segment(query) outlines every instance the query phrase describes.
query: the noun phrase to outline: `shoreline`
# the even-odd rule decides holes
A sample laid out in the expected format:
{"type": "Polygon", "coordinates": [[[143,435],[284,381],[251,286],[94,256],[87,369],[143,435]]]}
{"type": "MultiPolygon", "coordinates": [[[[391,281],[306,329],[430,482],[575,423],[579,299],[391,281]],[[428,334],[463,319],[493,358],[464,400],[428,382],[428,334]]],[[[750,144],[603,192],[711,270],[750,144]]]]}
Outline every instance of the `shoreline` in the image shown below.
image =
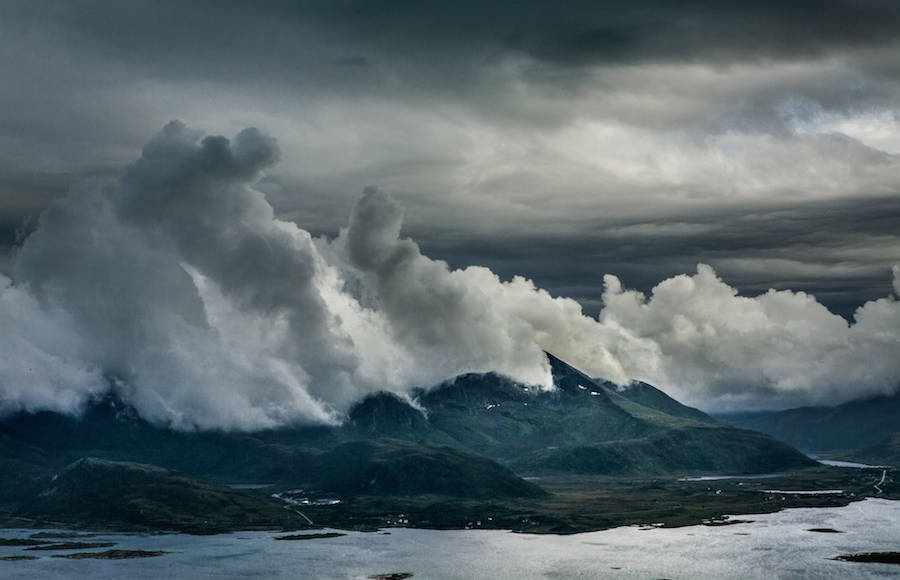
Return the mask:
{"type": "Polygon", "coordinates": [[[806,505],[779,505],[770,510],[751,511],[736,513],[725,513],[697,519],[692,521],[680,520],[676,522],[652,521],[613,524],[608,526],[571,531],[559,532],[540,530],[519,529],[512,527],[425,526],[408,524],[370,528],[331,526],[327,525],[291,528],[275,527],[241,527],[209,533],[195,533],[173,529],[138,529],[134,527],[74,526],[55,522],[60,525],[10,526],[5,522],[0,523],[0,536],[6,531],[62,532],[76,532],[93,536],[160,536],[164,535],[213,536],[224,536],[233,534],[262,532],[273,534],[281,534],[297,532],[311,534],[311,539],[319,539],[320,534],[311,532],[327,532],[323,537],[337,537],[350,532],[376,534],[406,529],[436,531],[502,531],[517,534],[540,536],[571,536],[634,527],[645,529],[672,529],[696,526],[718,527],[753,522],[746,517],[773,514],[796,509],[806,509],[845,508],[852,504],[870,500],[900,502],[900,498],[892,497],[858,496],[837,505],[833,503],[813,503],[806,505]]]}

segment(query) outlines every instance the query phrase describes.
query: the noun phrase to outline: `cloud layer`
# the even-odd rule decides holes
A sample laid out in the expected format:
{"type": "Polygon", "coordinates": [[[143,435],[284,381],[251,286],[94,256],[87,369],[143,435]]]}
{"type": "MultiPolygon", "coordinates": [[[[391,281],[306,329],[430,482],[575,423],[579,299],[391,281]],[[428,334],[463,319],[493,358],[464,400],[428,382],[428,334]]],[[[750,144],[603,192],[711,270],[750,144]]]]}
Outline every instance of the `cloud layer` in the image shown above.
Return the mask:
{"type": "Polygon", "coordinates": [[[285,158],[303,160],[274,167],[258,185],[279,216],[318,236],[341,228],[363,184],[374,182],[391,192],[407,210],[404,229],[427,254],[454,266],[486,265],[505,279],[522,273],[553,293],[575,298],[594,316],[602,305],[602,273],[615,272],[627,286],[649,292],[655,283],[706,262],[744,294],[757,294],[769,288],[805,290],[848,320],[858,306],[890,292],[889,268],[900,259],[900,66],[900,10],[894,0],[663,2],[657,0],[552,2],[532,0],[509,6],[479,2],[324,2],[172,0],[38,4],[25,0],[7,0],[0,5],[0,79],[0,272],[9,274],[17,230],[80,176],[117,178],[152,133],[174,116],[217,133],[232,134],[249,125],[277,132],[285,158]]]}
{"type": "MultiPolygon", "coordinates": [[[[576,300],[552,296],[521,276],[504,281],[484,266],[456,269],[424,255],[415,241],[401,236],[403,213],[397,202],[374,187],[365,190],[337,238],[318,237],[276,216],[271,205],[254,184],[280,157],[277,143],[255,129],[244,129],[233,139],[204,135],[173,121],[145,145],[142,155],[113,187],[85,186],[50,204],[16,256],[12,279],[0,278],[0,351],[0,412],[46,409],[72,413],[97,394],[113,389],[148,419],[180,429],[256,429],[296,423],[332,423],[365,394],[384,389],[404,395],[417,386],[431,386],[462,373],[496,371],[521,381],[552,389],[544,349],[589,372],[620,383],[642,378],[685,400],[709,408],[770,406],[843,400],[896,389],[900,375],[900,304],[893,295],[863,305],[851,325],[803,292],[773,291],[754,297],[741,296],[702,264],[694,275],[677,275],[658,284],[649,295],[624,289],[617,278],[607,275],[599,317],[586,316],[576,300]]],[[[900,295],[900,269],[894,268],[894,293],[900,295]]]]}

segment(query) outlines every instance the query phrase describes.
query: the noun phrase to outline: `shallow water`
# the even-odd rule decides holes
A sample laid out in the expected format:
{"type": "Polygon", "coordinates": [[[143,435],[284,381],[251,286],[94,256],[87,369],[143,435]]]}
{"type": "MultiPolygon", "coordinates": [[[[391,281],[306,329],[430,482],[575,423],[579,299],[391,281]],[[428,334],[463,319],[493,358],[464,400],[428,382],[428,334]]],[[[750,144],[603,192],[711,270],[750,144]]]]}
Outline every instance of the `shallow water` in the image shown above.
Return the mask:
{"type": "Polygon", "coordinates": [[[882,469],[887,466],[871,465],[854,462],[835,460],[817,459],[818,462],[828,466],[849,468],[866,469],[882,469]]]}
{"type": "MultiPolygon", "coordinates": [[[[828,560],[838,554],[867,551],[887,551],[900,549],[900,502],[869,499],[841,508],[810,508],[786,510],[775,514],[740,516],[753,522],[726,526],[642,529],[635,526],[567,536],[530,535],[491,530],[447,531],[392,529],[389,534],[351,532],[342,537],[298,542],[272,541],[273,533],[259,532],[200,537],[177,534],[159,535],[102,535],[91,541],[114,540],[121,549],[165,550],[172,553],[159,557],[125,561],[69,560],[47,557],[45,551],[37,561],[0,562],[0,578],[164,578],[168,579],[219,578],[363,578],[376,573],[411,572],[415,578],[484,579],[563,578],[806,578],[825,579],[899,577],[900,566],[883,564],[859,564],[828,560]],[[833,528],[845,533],[815,533],[809,528],[833,528]]],[[[25,537],[36,530],[0,530],[3,537],[25,537]]],[[[22,548],[0,547],[0,556],[25,553],[22,548]]]]}
{"type": "Polygon", "coordinates": [[[679,478],[678,481],[712,481],[738,479],[762,479],[782,477],[786,475],[783,473],[770,473],[766,474],[734,475],[713,475],[691,476],[679,478]]]}

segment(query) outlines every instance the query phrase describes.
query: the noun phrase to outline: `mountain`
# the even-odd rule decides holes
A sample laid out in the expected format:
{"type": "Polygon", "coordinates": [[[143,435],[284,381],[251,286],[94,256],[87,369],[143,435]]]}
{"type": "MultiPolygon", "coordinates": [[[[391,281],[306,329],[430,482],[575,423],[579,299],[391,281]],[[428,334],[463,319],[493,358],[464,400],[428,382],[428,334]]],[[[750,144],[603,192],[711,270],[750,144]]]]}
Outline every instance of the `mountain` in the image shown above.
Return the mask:
{"type": "Polygon", "coordinates": [[[833,407],[803,407],[779,411],[732,414],[719,416],[720,419],[736,426],[768,433],[805,451],[814,453],[844,454],[869,447],[886,440],[894,433],[900,432],[900,392],[890,396],[882,396],[852,401],[833,407]]]}
{"type": "Polygon", "coordinates": [[[428,429],[428,420],[424,413],[393,393],[382,392],[368,396],[351,409],[345,429],[361,438],[373,438],[388,437],[409,438],[414,434],[428,429]]]}
{"type": "MultiPolygon", "coordinates": [[[[407,471],[423,484],[416,492],[429,493],[426,483],[445,466],[458,470],[468,465],[473,470],[440,489],[459,495],[484,496],[498,491],[487,484],[486,472],[505,481],[498,468],[475,461],[476,454],[520,473],[567,472],[612,475],[653,475],[709,472],[740,473],[786,470],[811,464],[808,458],[772,437],[715,422],[642,382],[620,392],[612,384],[598,382],[552,355],[548,355],[555,387],[550,391],[528,386],[493,373],[463,375],[444,384],[414,393],[414,403],[389,393],[377,393],[356,404],[341,427],[283,428],[247,434],[219,432],[182,433],[151,425],[113,397],[100,401],[78,418],[48,413],[21,413],[0,422],[0,436],[17,443],[19,452],[31,456],[32,464],[58,469],[84,456],[157,465],[182,472],[191,477],[222,483],[278,483],[317,482],[314,472],[348,461],[352,449],[371,458],[370,464],[359,464],[357,471],[333,471],[335,488],[365,490],[370,473],[379,472],[382,484],[368,488],[375,493],[395,493],[395,474],[407,471]],[[421,474],[411,470],[414,461],[426,461],[428,468],[421,474]],[[358,441],[377,441],[379,445],[340,447],[358,441]],[[342,459],[329,462],[329,452],[342,459]],[[485,485],[483,493],[472,484],[485,485]]],[[[520,489],[510,481],[508,489],[520,489]]]]}
{"type": "Polygon", "coordinates": [[[395,438],[460,447],[482,454],[523,473],[558,471],[612,475],[680,474],[701,472],[740,473],[776,471],[809,465],[813,462],[792,448],[761,433],[732,428],[680,403],[643,382],[622,394],[610,383],[600,383],[548,353],[555,389],[546,392],[492,373],[464,375],[428,391],[418,392],[417,399],[421,412],[395,396],[380,394],[363,401],[351,413],[350,425],[361,436],[376,438],[383,432],[395,438]],[[630,392],[635,400],[624,396],[630,392]]]}

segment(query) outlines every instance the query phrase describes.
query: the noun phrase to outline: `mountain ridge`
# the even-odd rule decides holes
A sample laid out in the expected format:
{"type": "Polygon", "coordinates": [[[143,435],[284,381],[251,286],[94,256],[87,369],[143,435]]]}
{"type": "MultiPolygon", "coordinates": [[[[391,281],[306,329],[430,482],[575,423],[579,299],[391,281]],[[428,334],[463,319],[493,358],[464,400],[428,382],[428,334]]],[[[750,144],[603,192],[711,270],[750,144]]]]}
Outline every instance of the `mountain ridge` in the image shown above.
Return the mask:
{"type": "Polygon", "coordinates": [[[704,471],[743,473],[807,466],[811,460],[769,436],[710,421],[705,417],[683,416],[687,408],[648,385],[640,392],[655,394],[651,403],[664,403],[680,414],[672,414],[626,397],[610,383],[601,383],[548,353],[555,388],[545,391],[493,373],[461,375],[432,389],[415,391],[413,402],[389,393],[375,393],[356,403],[340,427],[291,427],[250,433],[202,432],[193,433],[177,432],[151,425],[110,397],[87,410],[81,419],[46,413],[20,414],[0,422],[0,435],[45,452],[47,462],[61,466],[84,456],[161,465],[212,481],[281,481],[296,471],[288,466],[310,464],[320,454],[352,441],[392,439],[427,446],[447,446],[484,456],[508,468],[529,473],[551,471],[616,475],[688,474],[704,471]],[[694,449],[692,456],[684,455],[682,448],[694,449]]]}
{"type": "Polygon", "coordinates": [[[885,440],[895,433],[900,432],[900,391],[894,394],[854,400],[835,406],[808,406],[776,411],[765,411],[718,415],[719,419],[736,426],[768,433],[809,453],[842,454],[852,453],[885,440]]]}

